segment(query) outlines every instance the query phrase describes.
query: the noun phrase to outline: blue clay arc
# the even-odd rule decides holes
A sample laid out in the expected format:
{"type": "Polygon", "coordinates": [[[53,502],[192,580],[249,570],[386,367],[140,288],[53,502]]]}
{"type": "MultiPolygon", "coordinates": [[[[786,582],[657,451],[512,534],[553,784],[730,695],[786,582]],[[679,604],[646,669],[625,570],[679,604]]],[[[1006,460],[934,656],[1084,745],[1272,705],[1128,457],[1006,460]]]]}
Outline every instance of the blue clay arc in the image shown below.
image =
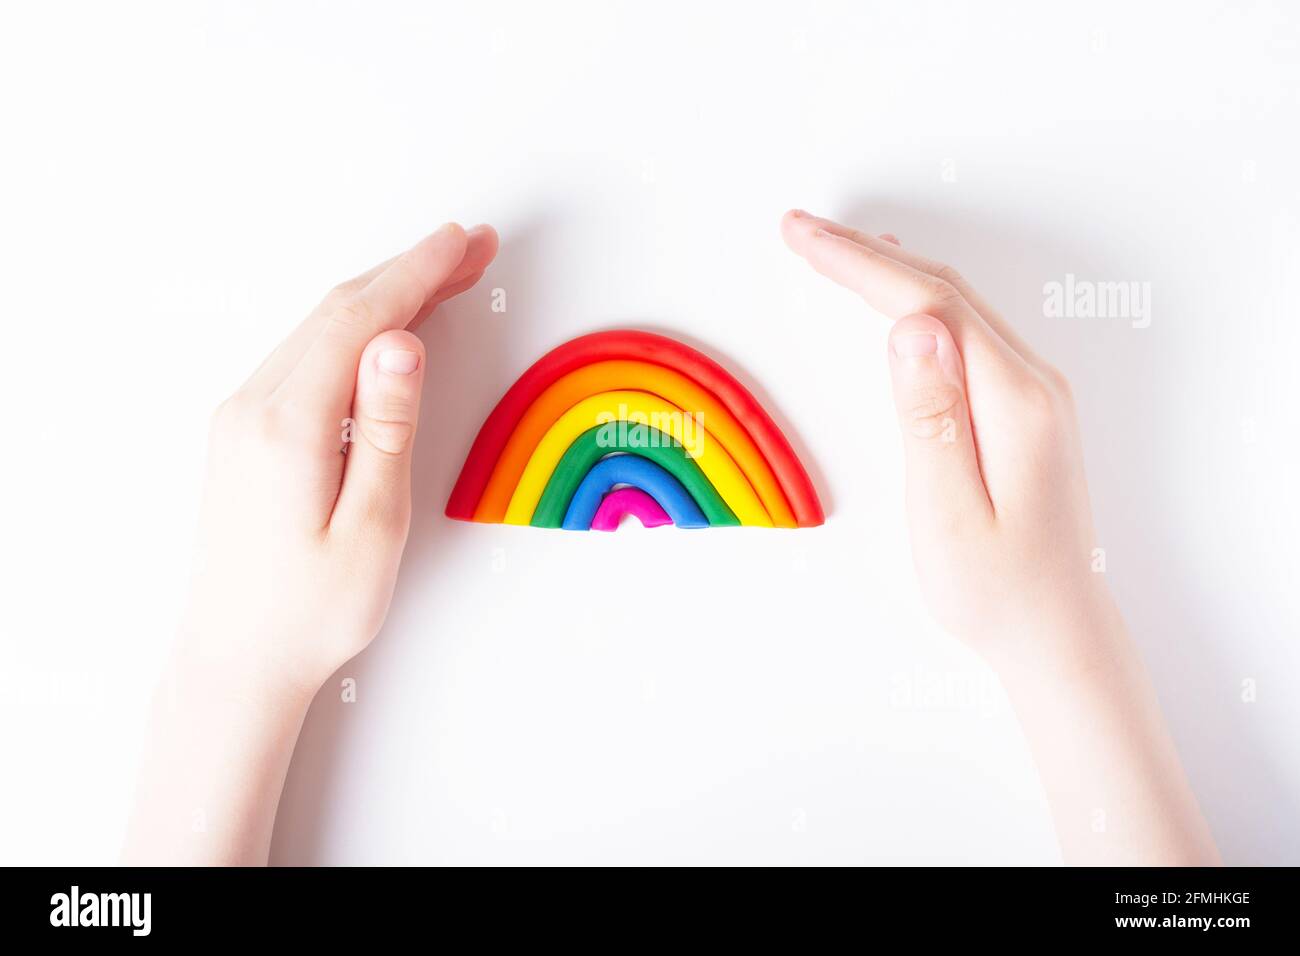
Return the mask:
{"type": "Polygon", "coordinates": [[[703,528],[709,525],[707,518],[679,480],[660,465],[639,455],[622,454],[604,458],[591,468],[573,495],[562,525],[566,530],[588,530],[605,494],[617,485],[626,485],[638,488],[654,498],[679,528],[703,528]]]}

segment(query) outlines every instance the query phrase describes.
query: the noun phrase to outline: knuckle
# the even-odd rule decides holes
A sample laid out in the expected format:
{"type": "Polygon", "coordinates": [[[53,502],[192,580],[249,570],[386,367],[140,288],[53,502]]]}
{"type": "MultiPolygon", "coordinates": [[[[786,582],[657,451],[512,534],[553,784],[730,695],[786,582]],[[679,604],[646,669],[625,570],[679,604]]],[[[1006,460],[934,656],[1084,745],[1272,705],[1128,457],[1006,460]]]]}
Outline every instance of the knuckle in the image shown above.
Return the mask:
{"type": "Polygon", "coordinates": [[[209,425],[210,431],[219,431],[225,428],[237,414],[235,396],[232,395],[221,402],[214,408],[209,417],[209,425]]]}
{"type": "Polygon", "coordinates": [[[409,250],[396,258],[389,269],[395,274],[399,273],[408,281],[419,286],[423,286],[423,280],[409,250]]]}
{"type": "Polygon", "coordinates": [[[360,420],[360,429],[367,442],[377,451],[387,456],[398,457],[404,455],[412,446],[416,427],[411,421],[393,418],[365,417],[360,420]]]}
{"type": "Polygon", "coordinates": [[[927,274],[923,283],[922,293],[926,306],[925,311],[939,311],[962,298],[956,286],[940,276],[927,274]]]}
{"type": "Polygon", "coordinates": [[[319,413],[309,409],[296,402],[269,403],[258,412],[251,426],[258,441],[263,445],[294,452],[301,450],[313,450],[319,447],[324,432],[319,413]]]}
{"type": "Polygon", "coordinates": [[[1073,388],[1067,376],[1057,367],[1048,364],[1044,370],[1044,375],[1050,387],[1059,399],[1068,406],[1073,404],[1073,388]]]}
{"type": "Polygon", "coordinates": [[[374,323],[373,309],[364,298],[353,295],[342,295],[329,311],[329,324],[345,329],[367,329],[373,327],[374,323]]]}
{"type": "Polygon", "coordinates": [[[246,419],[250,407],[250,403],[246,395],[241,391],[237,391],[218,404],[209,417],[209,433],[213,435],[222,434],[239,427],[240,423],[246,419]]]}
{"type": "Polygon", "coordinates": [[[320,302],[319,308],[324,311],[331,312],[339,307],[355,294],[355,288],[350,280],[335,285],[327,292],[320,302]]]}
{"type": "Polygon", "coordinates": [[[946,283],[955,290],[960,289],[965,283],[964,278],[959,271],[950,265],[943,263],[935,263],[933,273],[936,278],[946,283]]]}
{"type": "Polygon", "coordinates": [[[962,403],[961,390],[954,385],[945,383],[924,387],[912,392],[903,410],[903,418],[910,433],[916,437],[931,440],[954,434],[960,417],[958,413],[962,403]]]}
{"type": "Polygon", "coordinates": [[[291,415],[281,408],[272,408],[268,407],[255,417],[251,424],[258,440],[265,444],[279,444],[284,442],[294,431],[290,422],[291,415]]]}
{"type": "Polygon", "coordinates": [[[404,540],[409,533],[410,521],[412,510],[408,496],[392,496],[386,495],[372,498],[367,503],[364,509],[361,525],[368,533],[384,541],[404,540]]]}
{"type": "Polygon", "coordinates": [[[1036,378],[1021,388],[1017,396],[1017,403],[1023,420],[1030,429],[1036,432],[1051,431],[1059,418],[1060,407],[1058,398],[1054,393],[1052,387],[1044,380],[1036,378]]]}

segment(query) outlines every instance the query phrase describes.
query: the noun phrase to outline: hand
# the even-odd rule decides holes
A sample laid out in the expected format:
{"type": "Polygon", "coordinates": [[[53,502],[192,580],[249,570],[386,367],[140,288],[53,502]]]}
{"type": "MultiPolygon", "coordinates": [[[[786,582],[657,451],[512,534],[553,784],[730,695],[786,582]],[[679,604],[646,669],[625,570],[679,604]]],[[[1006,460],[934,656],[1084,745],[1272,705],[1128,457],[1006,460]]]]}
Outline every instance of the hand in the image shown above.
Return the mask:
{"type": "Polygon", "coordinates": [[[1101,575],[1092,572],[1094,535],[1075,413],[1068,384],[1060,373],[1037,355],[955,270],[903,249],[891,235],[877,237],[795,210],[782,221],[784,241],[818,271],[862,296],[875,310],[896,321],[890,333],[889,361],[907,460],[907,501],[914,559],[930,609],[944,627],[973,646],[997,669],[1020,720],[1044,783],[1065,858],[1070,863],[1143,864],[1217,864],[1218,853],[1182,770],[1145,670],[1101,575]]]}
{"type": "Polygon", "coordinates": [[[209,466],[200,526],[199,562],[185,631],[205,659],[229,661],[258,673],[265,684],[313,693],[325,679],[370,642],[385,619],[409,526],[411,461],[425,361],[423,343],[412,331],[439,303],[473,285],[496,253],[497,239],[490,226],[466,231],[450,223],[406,252],[335,288],[214,415],[209,444],[209,466]]]}
{"type": "Polygon", "coordinates": [[[152,735],[125,856],[139,862],[232,863],[265,862],[279,793],[306,708],[326,678],[374,639],[386,616],[409,527],[411,462],[425,361],[424,347],[413,331],[438,304],[474,285],[496,254],[497,238],[491,227],[448,224],[404,253],[335,288],[214,415],[194,583],[179,639],[155,707],[152,735]]]}
{"type": "Polygon", "coordinates": [[[896,320],[890,334],[889,361],[907,461],[907,504],[915,564],[931,612],[947,630],[970,643],[999,668],[1030,663],[1069,669],[1085,665],[1099,649],[1073,640],[1081,635],[1069,622],[1114,612],[1102,575],[1092,573],[1094,535],[1076,419],[1069,385],[1062,374],[1037,355],[954,269],[904,250],[893,237],[876,237],[795,210],[786,216],[781,227],[787,244],[821,273],[862,295],[877,311],[896,320]]]}

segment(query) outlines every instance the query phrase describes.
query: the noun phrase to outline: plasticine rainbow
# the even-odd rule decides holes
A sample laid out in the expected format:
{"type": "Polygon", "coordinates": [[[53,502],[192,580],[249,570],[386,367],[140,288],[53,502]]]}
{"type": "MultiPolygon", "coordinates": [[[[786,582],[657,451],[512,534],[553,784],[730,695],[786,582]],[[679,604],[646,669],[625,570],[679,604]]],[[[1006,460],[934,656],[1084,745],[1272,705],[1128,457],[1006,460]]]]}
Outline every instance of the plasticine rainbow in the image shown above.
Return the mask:
{"type": "Polygon", "coordinates": [[[624,515],[633,515],[648,527],[671,523],[681,527],[753,526],[790,528],[823,525],[824,515],[812,482],[784,435],[755,397],[729,372],[701,352],[673,339],[644,331],[616,330],[583,335],[552,350],[527,369],[503,396],[481,427],[446,506],[451,519],[552,528],[614,530],[624,515]]]}

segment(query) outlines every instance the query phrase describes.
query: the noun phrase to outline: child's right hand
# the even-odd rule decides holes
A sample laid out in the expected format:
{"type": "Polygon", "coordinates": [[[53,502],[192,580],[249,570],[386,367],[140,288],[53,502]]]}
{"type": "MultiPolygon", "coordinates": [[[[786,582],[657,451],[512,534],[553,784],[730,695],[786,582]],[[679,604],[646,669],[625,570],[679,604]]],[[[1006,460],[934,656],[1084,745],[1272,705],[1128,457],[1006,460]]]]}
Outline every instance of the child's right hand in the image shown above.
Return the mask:
{"type": "Polygon", "coordinates": [[[1094,535],[1077,425],[1069,386],[1062,374],[1033,352],[955,270],[902,249],[893,237],[879,238],[794,210],[782,220],[785,242],[822,274],[860,294],[873,308],[896,321],[890,335],[890,364],[907,461],[907,501],[915,564],[931,611],[946,629],[970,643],[1000,670],[1030,664],[1070,670],[1089,665],[1105,635],[1078,625],[1115,616],[1104,579],[1092,571],[1094,535]]]}
{"type": "Polygon", "coordinates": [[[1074,864],[1165,865],[1218,863],[1217,849],[1185,778],[1146,672],[1101,576],[1092,570],[1095,541],[1073,402],[1063,376],[1034,353],[954,270],[903,250],[892,237],[877,238],[801,212],[790,212],[781,223],[786,242],[818,271],[862,295],[871,306],[896,321],[890,335],[890,366],[906,450],[908,507],[915,565],[932,612],[948,630],[971,643],[998,670],[1040,770],[1066,861],[1074,864]]]}

